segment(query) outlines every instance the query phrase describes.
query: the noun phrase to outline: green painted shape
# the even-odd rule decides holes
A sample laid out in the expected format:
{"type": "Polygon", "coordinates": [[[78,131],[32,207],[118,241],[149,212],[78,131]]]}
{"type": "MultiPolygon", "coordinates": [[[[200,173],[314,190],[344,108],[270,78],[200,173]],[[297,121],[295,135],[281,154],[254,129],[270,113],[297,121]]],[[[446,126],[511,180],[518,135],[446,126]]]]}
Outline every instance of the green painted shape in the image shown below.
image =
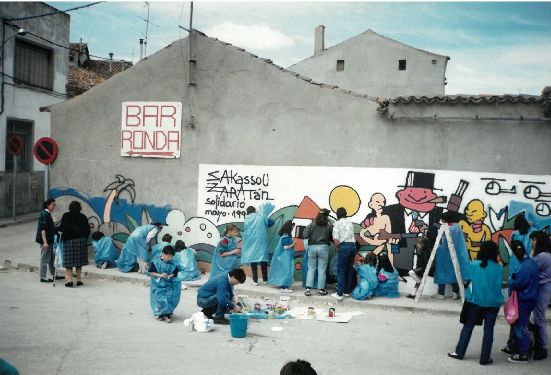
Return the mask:
{"type": "Polygon", "coordinates": [[[113,240],[118,241],[123,243],[127,243],[126,242],[129,236],[129,234],[125,233],[117,233],[112,236],[112,238],[113,240]]]}
{"type": "Polygon", "coordinates": [[[127,226],[131,234],[138,226],[138,224],[135,219],[131,216],[127,214],[125,214],[125,215],[127,222],[128,225],[127,226]]]}

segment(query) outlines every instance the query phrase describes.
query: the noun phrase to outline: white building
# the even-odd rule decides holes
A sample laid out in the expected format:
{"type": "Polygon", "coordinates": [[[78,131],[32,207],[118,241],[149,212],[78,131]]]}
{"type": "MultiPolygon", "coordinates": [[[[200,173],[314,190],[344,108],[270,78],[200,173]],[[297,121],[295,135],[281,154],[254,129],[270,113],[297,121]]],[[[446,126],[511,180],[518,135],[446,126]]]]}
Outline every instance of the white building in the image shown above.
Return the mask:
{"type": "MultiPolygon", "coordinates": [[[[6,140],[16,134],[24,138],[24,147],[17,160],[16,213],[21,214],[40,210],[44,195],[44,166],[33,158],[33,145],[41,137],[50,136],[50,114],[40,112],[39,108],[65,101],[68,70],[70,16],[64,13],[50,14],[58,10],[42,2],[2,2],[0,9],[2,46],[0,52],[0,75],[1,85],[0,106],[0,148],[6,150],[6,140]]],[[[12,215],[13,158],[7,151],[1,151],[0,156],[0,217],[12,215]]]]}
{"type": "Polygon", "coordinates": [[[436,54],[409,46],[378,34],[371,30],[366,31],[327,49],[324,48],[324,26],[317,26],[315,33],[315,54],[287,68],[317,81],[338,86],[342,88],[371,96],[384,97],[411,96],[437,96],[444,95],[446,65],[450,57],[436,54]]]}

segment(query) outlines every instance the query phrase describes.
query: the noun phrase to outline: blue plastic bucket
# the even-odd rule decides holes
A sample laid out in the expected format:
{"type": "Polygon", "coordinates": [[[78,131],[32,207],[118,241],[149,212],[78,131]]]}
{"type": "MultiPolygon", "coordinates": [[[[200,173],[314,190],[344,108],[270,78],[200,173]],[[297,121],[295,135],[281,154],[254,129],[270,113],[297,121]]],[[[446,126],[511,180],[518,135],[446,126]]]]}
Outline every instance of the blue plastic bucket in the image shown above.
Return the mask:
{"type": "Polygon", "coordinates": [[[249,319],[249,316],[246,314],[230,314],[230,322],[231,336],[235,338],[242,338],[246,336],[249,319]]]}

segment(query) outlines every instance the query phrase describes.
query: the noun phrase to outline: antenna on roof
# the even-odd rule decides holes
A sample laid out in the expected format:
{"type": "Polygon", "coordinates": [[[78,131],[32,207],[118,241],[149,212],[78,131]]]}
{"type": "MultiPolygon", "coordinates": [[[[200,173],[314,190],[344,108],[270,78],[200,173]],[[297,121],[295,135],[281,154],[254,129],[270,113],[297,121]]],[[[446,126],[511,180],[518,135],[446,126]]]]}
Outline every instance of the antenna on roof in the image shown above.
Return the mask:
{"type": "Polygon", "coordinates": [[[148,33],[148,29],[150,24],[156,27],[159,27],[159,25],[153,24],[153,23],[149,21],[150,17],[150,3],[146,1],[144,2],[146,8],[147,6],[147,19],[143,18],[144,17],[136,16],[146,22],[146,29],[145,34],[141,34],[144,35],[144,40],[143,44],[145,49],[144,54],[145,58],[147,55],[147,49],[148,33]]]}

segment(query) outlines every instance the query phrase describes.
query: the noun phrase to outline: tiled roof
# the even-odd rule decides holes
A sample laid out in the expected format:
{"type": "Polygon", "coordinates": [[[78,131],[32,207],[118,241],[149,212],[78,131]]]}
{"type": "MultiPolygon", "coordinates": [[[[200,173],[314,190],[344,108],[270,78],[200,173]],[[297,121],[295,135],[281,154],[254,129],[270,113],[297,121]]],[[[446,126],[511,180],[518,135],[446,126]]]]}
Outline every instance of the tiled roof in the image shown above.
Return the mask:
{"type": "Polygon", "coordinates": [[[83,67],[100,75],[104,77],[104,78],[108,78],[129,68],[134,65],[130,62],[120,61],[98,60],[88,60],[83,66],[83,67]],[[112,72],[110,69],[110,64],[112,64],[112,72]]]}
{"type": "Polygon", "coordinates": [[[402,96],[388,99],[390,103],[395,104],[466,104],[470,103],[475,104],[514,103],[542,103],[549,100],[542,96],[530,95],[448,95],[444,96],[435,96],[431,97],[423,96],[410,96],[406,97],[402,96]]]}
{"type": "Polygon", "coordinates": [[[67,86],[67,90],[70,96],[74,96],[78,95],[105,81],[105,78],[98,74],[92,71],[79,67],[74,66],[70,66],[69,71],[69,77],[67,86]]]}

